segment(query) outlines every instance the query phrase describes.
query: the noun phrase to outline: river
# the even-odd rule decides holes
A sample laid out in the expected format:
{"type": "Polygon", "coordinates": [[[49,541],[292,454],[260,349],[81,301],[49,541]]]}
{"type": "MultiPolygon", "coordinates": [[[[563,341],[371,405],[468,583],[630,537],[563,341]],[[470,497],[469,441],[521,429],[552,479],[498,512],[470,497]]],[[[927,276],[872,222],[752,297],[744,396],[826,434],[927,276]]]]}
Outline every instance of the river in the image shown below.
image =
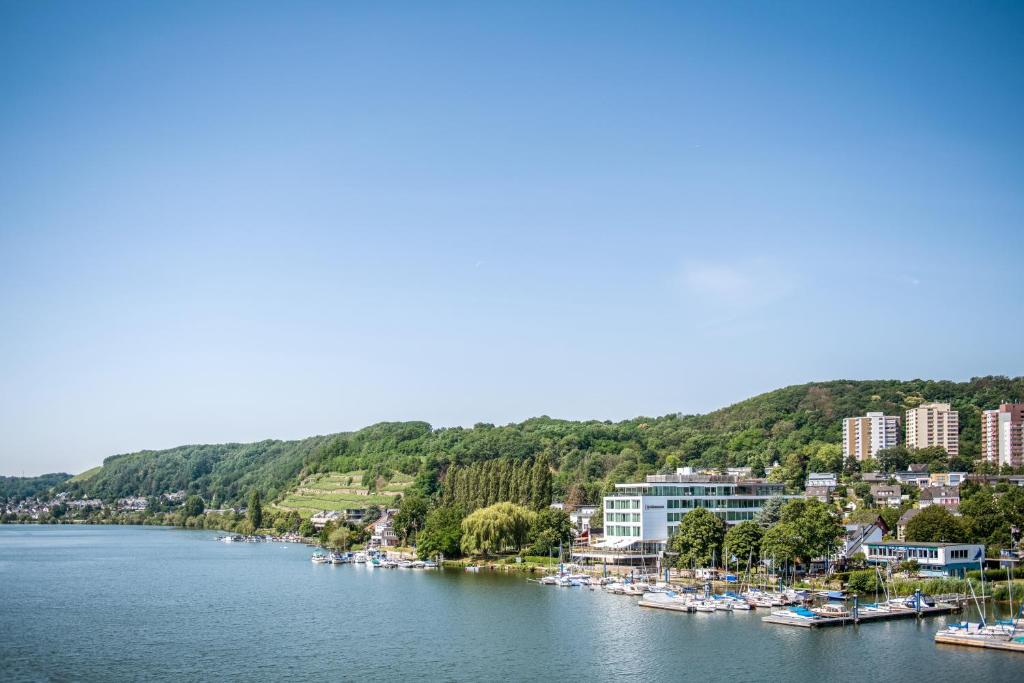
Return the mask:
{"type": "Polygon", "coordinates": [[[460,681],[521,680],[702,680],[807,682],[871,680],[992,681],[1024,680],[1024,656],[934,645],[932,636],[946,618],[866,624],[856,627],[809,630],[762,624],[758,613],[678,614],[638,608],[633,598],[585,590],[539,586],[521,577],[451,571],[372,570],[356,565],[313,565],[306,546],[280,544],[225,544],[213,542],[215,533],[154,527],[70,526],[0,526],[0,681],[69,680],[392,680],[417,678],[460,681]]]}

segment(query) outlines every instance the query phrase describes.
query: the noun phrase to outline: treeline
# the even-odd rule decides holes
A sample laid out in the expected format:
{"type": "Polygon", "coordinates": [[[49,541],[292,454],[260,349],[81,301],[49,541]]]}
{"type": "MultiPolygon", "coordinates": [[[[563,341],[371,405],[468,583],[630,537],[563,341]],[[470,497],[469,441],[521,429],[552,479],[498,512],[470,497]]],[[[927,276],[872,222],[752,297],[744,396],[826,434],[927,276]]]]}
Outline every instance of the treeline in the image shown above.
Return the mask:
{"type": "MultiPolygon", "coordinates": [[[[781,475],[790,485],[798,485],[808,469],[834,466],[841,437],[841,418],[877,410],[896,415],[925,401],[947,401],[960,411],[962,459],[972,464],[980,451],[980,413],[1004,401],[1024,398],[1024,378],[986,377],[960,383],[940,381],[831,381],[794,386],[770,392],[705,415],[641,417],[619,422],[571,421],[540,417],[504,426],[478,424],[471,428],[433,428],[425,422],[380,423],[361,430],[289,442],[188,446],[162,451],[149,451],[108,458],[98,474],[72,485],[75,493],[109,499],[131,495],[157,495],[183,489],[201,496],[215,506],[240,504],[254,487],[269,501],[295,486],[303,477],[316,472],[365,470],[374,478],[399,471],[416,478],[413,491],[435,500],[442,492],[450,473],[482,462],[505,461],[506,467],[545,458],[551,465],[551,497],[579,504],[599,502],[601,495],[615,484],[685,465],[701,468],[752,467],[756,473],[775,462],[782,464],[781,475]]],[[[483,500],[523,500],[521,490],[504,494],[478,490],[465,496],[478,508],[483,500]]]]}
{"type": "Polygon", "coordinates": [[[543,454],[532,460],[513,461],[505,458],[479,462],[466,466],[452,466],[448,469],[442,490],[441,503],[449,506],[457,505],[468,511],[488,507],[497,503],[509,502],[539,510],[548,507],[552,499],[552,475],[550,461],[543,454]]]}

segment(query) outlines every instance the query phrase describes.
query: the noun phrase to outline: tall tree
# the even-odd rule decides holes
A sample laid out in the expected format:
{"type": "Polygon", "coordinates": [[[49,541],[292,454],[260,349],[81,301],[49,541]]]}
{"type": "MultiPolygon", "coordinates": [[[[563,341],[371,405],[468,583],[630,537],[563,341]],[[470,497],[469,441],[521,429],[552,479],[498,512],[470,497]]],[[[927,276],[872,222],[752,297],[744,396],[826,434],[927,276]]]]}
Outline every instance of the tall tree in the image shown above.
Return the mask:
{"type": "Polygon", "coordinates": [[[551,479],[550,464],[547,455],[542,452],[534,462],[532,477],[531,498],[532,506],[536,511],[550,506],[552,497],[551,488],[551,479]]]}
{"type": "Polygon", "coordinates": [[[249,500],[247,514],[248,520],[252,525],[254,529],[258,529],[262,528],[263,522],[263,512],[259,490],[254,489],[251,494],[249,500]]]}

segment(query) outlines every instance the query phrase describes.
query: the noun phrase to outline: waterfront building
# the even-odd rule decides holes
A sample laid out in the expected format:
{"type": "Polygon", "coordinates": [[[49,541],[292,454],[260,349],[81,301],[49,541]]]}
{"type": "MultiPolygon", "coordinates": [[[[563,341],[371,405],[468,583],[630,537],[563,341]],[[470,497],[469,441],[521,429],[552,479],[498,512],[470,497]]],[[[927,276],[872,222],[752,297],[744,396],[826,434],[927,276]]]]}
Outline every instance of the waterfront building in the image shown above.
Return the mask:
{"type": "Polygon", "coordinates": [[[935,543],[898,541],[896,542],[869,542],[865,544],[865,555],[867,563],[878,565],[895,565],[904,561],[916,560],[922,570],[922,574],[953,576],[962,576],[965,571],[978,569],[984,558],[984,546],[980,544],[935,543]]]}
{"type": "Polygon", "coordinates": [[[370,545],[382,547],[394,547],[399,545],[399,539],[393,523],[394,516],[399,511],[396,509],[385,509],[377,520],[369,525],[370,533],[371,531],[370,545]]]}
{"type": "Polygon", "coordinates": [[[774,497],[797,498],[801,496],[784,496],[784,484],[763,479],[747,479],[722,475],[692,474],[689,468],[679,468],[675,474],[648,476],[645,482],[618,484],[614,493],[604,498],[604,528],[607,540],[627,541],[664,546],[678,527],[680,520],[688,511],[698,508],[706,508],[730,525],[753,519],[767,500],[774,497]]]}
{"type": "Polygon", "coordinates": [[[1005,465],[1016,468],[1024,466],[1024,403],[1003,403],[998,409],[983,411],[981,429],[982,455],[987,462],[1002,466],[1005,465]]]}
{"type": "Polygon", "coordinates": [[[906,444],[908,448],[919,449],[937,446],[944,448],[949,456],[957,456],[959,452],[959,420],[958,411],[952,410],[949,403],[927,403],[906,411],[906,444]]]}
{"type": "Polygon", "coordinates": [[[849,457],[859,461],[874,457],[879,450],[898,446],[899,428],[899,418],[895,416],[887,416],[880,412],[869,412],[864,416],[843,419],[843,451],[844,457],[849,457]]]}

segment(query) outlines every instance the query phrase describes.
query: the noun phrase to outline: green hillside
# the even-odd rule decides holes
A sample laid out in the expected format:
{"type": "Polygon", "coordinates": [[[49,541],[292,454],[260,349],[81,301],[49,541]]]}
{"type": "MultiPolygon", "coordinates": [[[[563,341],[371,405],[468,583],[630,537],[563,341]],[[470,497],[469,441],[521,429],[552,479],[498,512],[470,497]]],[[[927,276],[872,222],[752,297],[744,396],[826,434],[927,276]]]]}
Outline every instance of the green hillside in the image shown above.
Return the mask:
{"type": "Polygon", "coordinates": [[[9,500],[16,501],[46,493],[52,488],[61,485],[72,476],[66,473],[53,473],[30,477],[0,476],[0,503],[9,500]]]}
{"type": "Polygon", "coordinates": [[[677,466],[720,467],[750,465],[758,469],[777,461],[783,463],[786,477],[795,482],[808,465],[817,466],[834,458],[841,439],[840,419],[877,409],[894,415],[925,401],[949,401],[960,411],[962,462],[952,464],[969,466],[979,452],[980,412],[1008,400],[1024,400],[1024,378],[984,377],[961,383],[942,381],[828,381],[788,387],[757,396],[705,415],[640,417],[620,422],[571,421],[540,417],[504,426],[479,424],[471,428],[433,428],[425,422],[381,423],[357,431],[301,440],[183,447],[108,457],[99,473],[73,481],[71,489],[107,499],[132,494],[152,495],[182,489],[224,504],[240,503],[251,488],[259,488],[267,499],[282,502],[308,477],[329,473],[363,472],[367,481],[380,479],[430,494],[435,493],[449,465],[494,459],[525,460],[544,454],[555,468],[554,496],[594,502],[608,485],[677,466]]]}

